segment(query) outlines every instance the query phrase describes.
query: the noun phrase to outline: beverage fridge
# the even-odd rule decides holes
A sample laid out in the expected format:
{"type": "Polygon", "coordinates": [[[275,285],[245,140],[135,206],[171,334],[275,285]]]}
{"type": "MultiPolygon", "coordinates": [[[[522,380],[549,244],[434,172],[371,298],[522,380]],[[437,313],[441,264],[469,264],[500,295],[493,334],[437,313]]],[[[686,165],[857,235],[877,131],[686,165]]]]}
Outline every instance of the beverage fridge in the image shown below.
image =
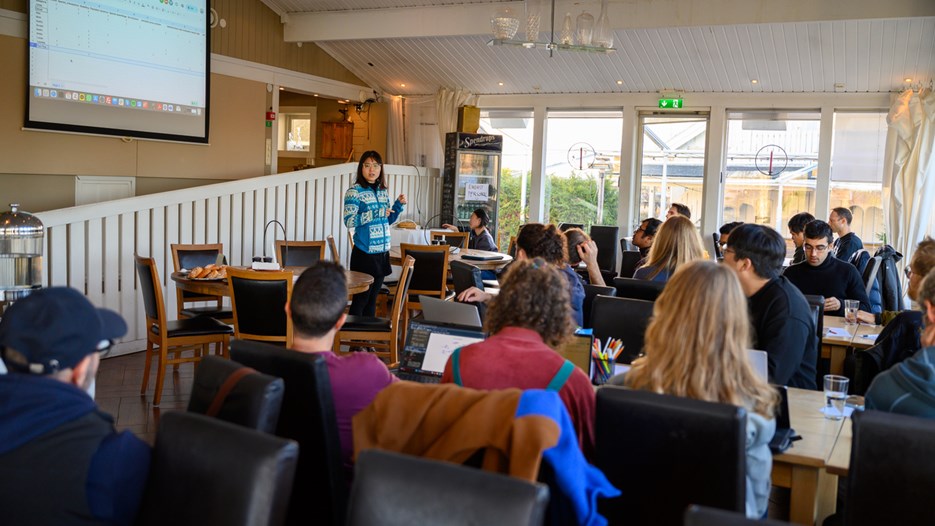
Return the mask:
{"type": "Polygon", "coordinates": [[[478,208],[486,208],[490,218],[488,229],[494,238],[497,239],[497,208],[502,146],[502,135],[476,134],[455,132],[446,134],[445,160],[443,175],[441,216],[443,221],[458,226],[463,230],[468,229],[468,222],[473,211],[478,208]]]}

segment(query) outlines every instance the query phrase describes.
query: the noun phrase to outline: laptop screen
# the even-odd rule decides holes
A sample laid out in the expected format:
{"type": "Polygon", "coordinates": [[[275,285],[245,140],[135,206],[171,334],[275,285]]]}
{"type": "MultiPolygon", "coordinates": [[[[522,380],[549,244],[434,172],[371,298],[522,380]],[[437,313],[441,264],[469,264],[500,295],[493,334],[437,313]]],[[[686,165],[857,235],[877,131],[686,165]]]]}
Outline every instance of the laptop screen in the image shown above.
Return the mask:
{"type": "Polygon", "coordinates": [[[485,335],[481,329],[439,323],[427,322],[423,320],[411,320],[408,327],[406,344],[401,355],[400,367],[401,371],[441,376],[449,357],[455,349],[485,340],[485,335]]]}

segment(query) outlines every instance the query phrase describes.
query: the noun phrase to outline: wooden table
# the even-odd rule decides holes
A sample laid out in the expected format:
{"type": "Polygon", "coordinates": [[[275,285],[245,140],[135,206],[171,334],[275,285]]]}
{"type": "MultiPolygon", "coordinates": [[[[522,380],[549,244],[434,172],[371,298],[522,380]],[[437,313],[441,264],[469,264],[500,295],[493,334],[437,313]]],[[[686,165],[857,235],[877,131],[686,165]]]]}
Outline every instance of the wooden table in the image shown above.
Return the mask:
{"type": "Polygon", "coordinates": [[[844,422],[826,419],[820,410],[825,403],[823,392],[788,388],[791,426],[802,439],[794,442],[792,447],[782,454],[773,457],[772,484],[779,487],[791,488],[790,521],[797,524],[808,525],[819,523],[836,510],[837,476],[826,469],[844,422]]]}
{"type": "Polygon", "coordinates": [[[831,454],[828,459],[826,467],[826,471],[834,475],[847,476],[849,471],[849,464],[851,453],[853,429],[853,421],[848,417],[844,422],[831,454]]]}
{"type": "Polygon", "coordinates": [[[866,349],[875,344],[875,339],[866,337],[870,335],[878,335],[882,329],[882,325],[873,325],[861,323],[857,325],[844,325],[844,317],[834,316],[823,316],[823,323],[824,332],[821,344],[821,358],[830,359],[830,373],[839,375],[843,373],[843,365],[848,346],[858,349],[866,349]],[[829,334],[829,329],[843,329],[848,331],[848,336],[841,336],[829,334]]]}
{"type": "MultiPolygon", "coordinates": [[[[173,272],[170,277],[176,284],[178,288],[198,294],[224,296],[231,296],[227,279],[213,280],[195,280],[187,278],[187,273],[173,272]]],[[[347,280],[348,294],[352,295],[367,291],[374,280],[372,276],[358,271],[345,270],[347,280]]],[[[296,280],[301,273],[302,267],[287,267],[286,270],[291,270],[296,280]]]]}
{"type": "MultiPolygon", "coordinates": [[[[495,270],[503,267],[513,261],[513,257],[507,254],[471,249],[461,249],[456,253],[449,253],[449,262],[454,261],[462,261],[475,266],[483,270],[495,270]],[[465,255],[487,256],[496,255],[502,256],[501,259],[493,260],[483,260],[461,259],[465,255]]],[[[402,265],[402,260],[400,247],[396,246],[391,248],[390,253],[390,261],[392,265],[402,265]]]]}

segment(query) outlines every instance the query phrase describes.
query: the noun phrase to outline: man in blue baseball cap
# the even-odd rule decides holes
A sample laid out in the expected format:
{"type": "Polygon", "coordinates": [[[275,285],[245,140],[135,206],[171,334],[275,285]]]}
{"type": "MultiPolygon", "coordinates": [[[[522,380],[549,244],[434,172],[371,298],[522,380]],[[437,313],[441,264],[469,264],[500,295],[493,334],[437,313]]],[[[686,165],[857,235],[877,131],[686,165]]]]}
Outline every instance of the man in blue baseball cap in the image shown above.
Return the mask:
{"type": "Polygon", "coordinates": [[[127,331],[127,325],[117,312],[95,307],[78,291],[63,286],[38,290],[11,305],[0,320],[0,355],[10,372],[0,376],[0,508],[5,524],[131,524],[136,516],[149,467],[150,447],[129,432],[117,433],[112,418],[99,410],[87,391],[92,384],[100,361],[99,354],[127,331]]]}

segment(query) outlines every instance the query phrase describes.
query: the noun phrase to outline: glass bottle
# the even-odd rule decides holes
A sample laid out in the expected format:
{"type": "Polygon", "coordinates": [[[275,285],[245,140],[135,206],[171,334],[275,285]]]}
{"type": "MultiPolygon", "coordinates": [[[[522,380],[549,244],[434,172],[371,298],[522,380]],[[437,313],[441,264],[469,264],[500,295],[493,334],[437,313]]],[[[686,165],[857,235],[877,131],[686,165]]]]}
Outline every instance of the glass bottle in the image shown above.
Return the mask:
{"type": "Polygon", "coordinates": [[[593,37],[593,45],[606,48],[612,48],[614,37],[613,30],[610,24],[607,12],[607,0],[602,0],[600,14],[597,20],[593,37]]]}
{"type": "Polygon", "coordinates": [[[594,17],[589,12],[583,11],[577,18],[577,23],[576,28],[578,44],[582,46],[590,46],[592,42],[594,23],[594,17]]]}
{"type": "Polygon", "coordinates": [[[572,23],[571,13],[567,12],[565,16],[563,24],[561,30],[559,40],[560,44],[567,45],[572,45],[574,40],[573,26],[572,23]]]}
{"type": "Polygon", "coordinates": [[[525,42],[537,42],[540,30],[543,0],[525,0],[525,42]]]}

